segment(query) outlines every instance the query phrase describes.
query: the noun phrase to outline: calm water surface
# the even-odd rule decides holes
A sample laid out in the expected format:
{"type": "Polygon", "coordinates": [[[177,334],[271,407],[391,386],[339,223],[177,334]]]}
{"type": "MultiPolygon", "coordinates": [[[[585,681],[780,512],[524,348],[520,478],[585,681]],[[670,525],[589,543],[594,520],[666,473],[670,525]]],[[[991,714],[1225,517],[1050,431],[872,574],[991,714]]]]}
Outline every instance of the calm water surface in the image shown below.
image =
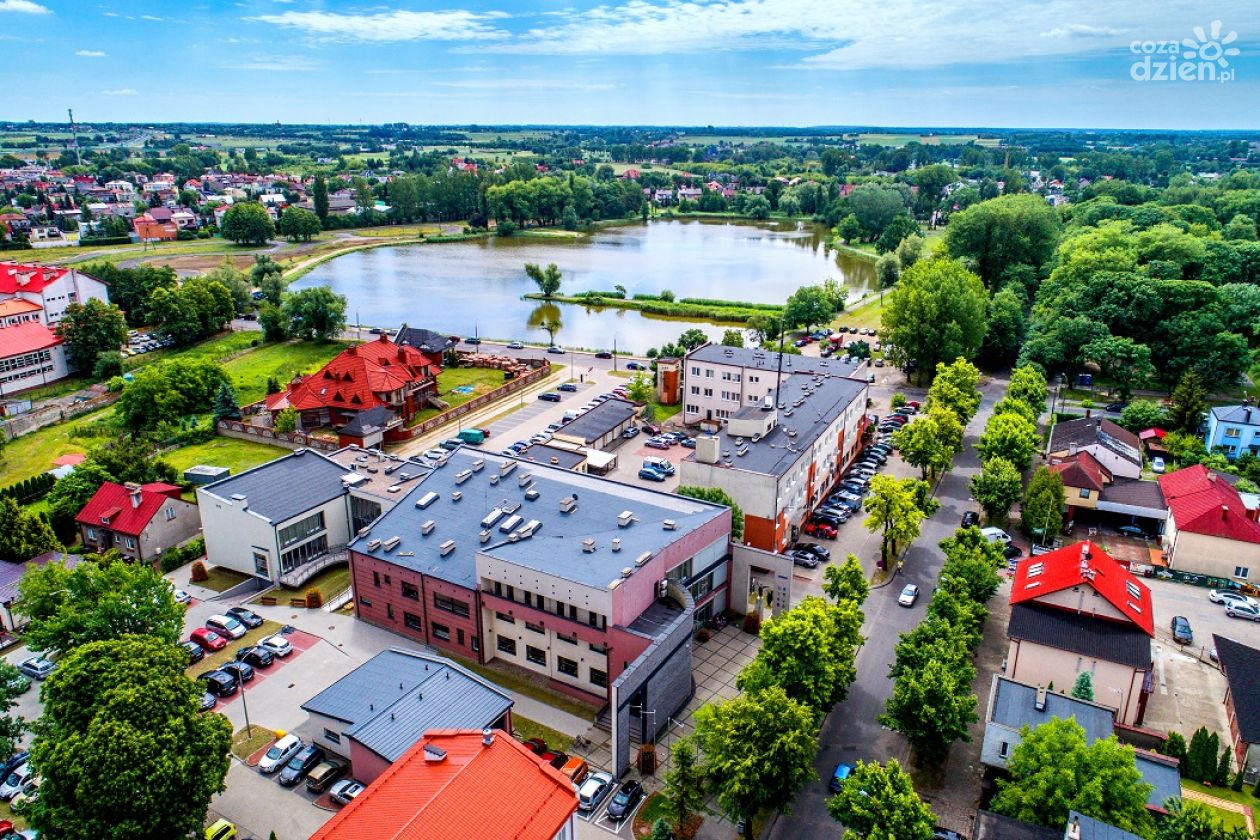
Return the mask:
{"type": "Polygon", "coordinates": [[[671,290],[676,296],[780,303],[798,287],[834,278],[853,290],[850,301],[875,284],[872,263],[824,250],[825,227],[792,223],[760,225],[693,220],[652,222],[609,228],[575,239],[489,238],[475,241],[378,248],[344,255],[321,265],[295,284],[295,289],[325,284],[348,298],[348,320],[375,326],[419,325],[445,333],[540,342],[548,340],[542,323],[559,320],[556,342],[568,347],[609,348],[639,352],[675,339],[683,330],[695,326],[717,339],[725,327],[691,320],[646,316],[636,311],[524,300],[520,296],[538,290],[522,270],[525,262],[556,263],[564,273],[563,294],[624,286],[630,295],[671,290]]]}

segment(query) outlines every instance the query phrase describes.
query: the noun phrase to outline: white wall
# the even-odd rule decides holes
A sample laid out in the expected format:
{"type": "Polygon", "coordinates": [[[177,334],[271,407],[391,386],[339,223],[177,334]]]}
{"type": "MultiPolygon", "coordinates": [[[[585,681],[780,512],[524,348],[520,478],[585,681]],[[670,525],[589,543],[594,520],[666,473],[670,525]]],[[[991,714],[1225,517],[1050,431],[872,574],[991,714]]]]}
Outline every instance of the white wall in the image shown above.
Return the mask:
{"type": "Polygon", "coordinates": [[[279,571],[276,530],[265,518],[242,507],[242,503],[219,498],[200,487],[196,490],[209,563],[238,571],[251,576],[257,576],[253,556],[256,551],[267,554],[269,562],[269,579],[273,582],[278,581],[279,571]]]}

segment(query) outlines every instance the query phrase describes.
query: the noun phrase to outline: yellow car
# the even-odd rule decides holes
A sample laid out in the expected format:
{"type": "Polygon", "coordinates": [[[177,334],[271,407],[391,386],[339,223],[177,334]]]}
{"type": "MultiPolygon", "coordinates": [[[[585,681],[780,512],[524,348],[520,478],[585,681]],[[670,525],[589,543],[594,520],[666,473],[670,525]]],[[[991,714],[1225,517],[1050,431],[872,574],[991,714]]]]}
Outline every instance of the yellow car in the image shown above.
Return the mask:
{"type": "Polygon", "coordinates": [[[234,840],[237,836],[237,831],[234,824],[225,819],[220,819],[206,828],[204,835],[205,840],[234,840]]]}

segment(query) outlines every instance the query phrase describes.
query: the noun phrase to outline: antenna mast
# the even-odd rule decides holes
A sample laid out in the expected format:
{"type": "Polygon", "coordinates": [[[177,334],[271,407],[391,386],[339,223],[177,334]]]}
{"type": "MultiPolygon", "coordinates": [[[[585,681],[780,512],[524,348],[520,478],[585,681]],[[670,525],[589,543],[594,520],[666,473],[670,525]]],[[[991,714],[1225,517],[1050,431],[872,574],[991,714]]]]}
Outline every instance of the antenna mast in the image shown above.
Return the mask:
{"type": "Polygon", "coordinates": [[[72,135],[72,139],[71,144],[75,151],[77,164],[81,166],[81,155],[77,140],[77,127],[74,120],[72,108],[67,108],[68,112],[70,127],[72,135]]]}

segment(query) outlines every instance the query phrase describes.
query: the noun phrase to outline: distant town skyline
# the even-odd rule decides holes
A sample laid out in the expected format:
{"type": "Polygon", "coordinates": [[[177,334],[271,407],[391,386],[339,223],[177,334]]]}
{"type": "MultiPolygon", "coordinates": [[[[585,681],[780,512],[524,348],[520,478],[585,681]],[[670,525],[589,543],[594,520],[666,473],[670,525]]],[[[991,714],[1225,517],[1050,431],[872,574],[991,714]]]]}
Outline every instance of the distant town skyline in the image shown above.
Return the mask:
{"type": "Polygon", "coordinates": [[[1258,129],[1254,104],[1260,97],[1260,20],[1244,2],[1093,3],[1077,0],[1011,4],[990,0],[886,0],[632,0],[604,3],[587,0],[461,0],[370,6],[332,0],[246,0],[232,3],[74,2],[67,0],[0,0],[0,37],[8,60],[0,72],[6,90],[0,120],[64,121],[69,106],[81,122],[475,123],[799,126],[817,125],[1205,129],[1258,129]]]}

